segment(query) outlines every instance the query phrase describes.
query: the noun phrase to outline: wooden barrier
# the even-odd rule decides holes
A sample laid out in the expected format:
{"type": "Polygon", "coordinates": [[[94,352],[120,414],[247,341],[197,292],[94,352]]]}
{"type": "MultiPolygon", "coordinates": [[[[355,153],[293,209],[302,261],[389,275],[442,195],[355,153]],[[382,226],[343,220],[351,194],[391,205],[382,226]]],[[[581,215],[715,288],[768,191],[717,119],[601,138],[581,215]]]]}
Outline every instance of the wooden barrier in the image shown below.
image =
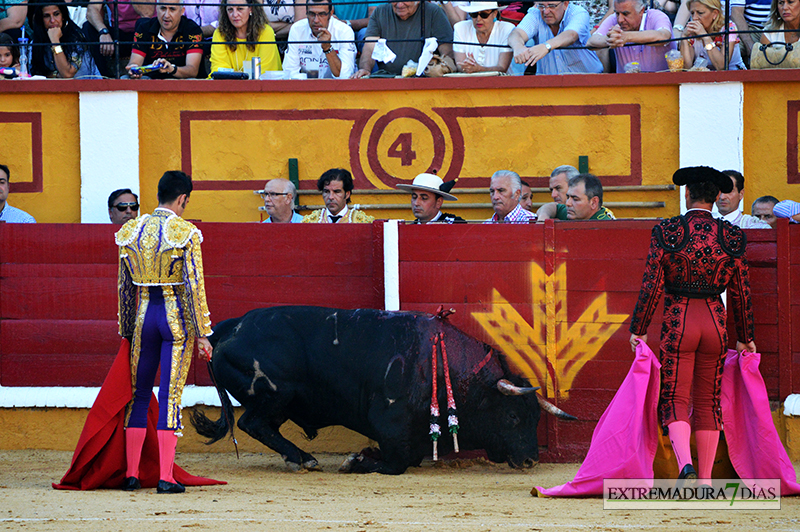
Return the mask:
{"type": "MultiPolygon", "coordinates": [[[[632,360],[628,326],[641,281],[653,221],[581,222],[550,222],[527,225],[400,225],[398,247],[401,309],[433,312],[440,305],[457,310],[449,319],[462,330],[500,349],[518,372],[540,387],[547,398],[582,420],[567,423],[545,415],[539,429],[544,461],[578,461],[586,450],[594,426],[626,374],[632,360]]],[[[99,386],[119,345],[116,330],[116,251],[112,225],[0,224],[0,387],[99,386]]],[[[255,308],[279,305],[315,305],[350,308],[382,308],[384,299],[384,259],[383,222],[366,225],[201,224],[207,287],[213,321],[218,322],[255,308]]],[[[761,368],[771,400],[780,400],[800,389],[800,327],[800,305],[792,295],[792,288],[800,285],[800,228],[781,221],[777,231],[747,230],[757,345],[762,355],[761,368]]],[[[660,333],[660,312],[647,332],[655,349],[660,333]]],[[[204,368],[190,374],[189,383],[209,385],[204,368]]]]}

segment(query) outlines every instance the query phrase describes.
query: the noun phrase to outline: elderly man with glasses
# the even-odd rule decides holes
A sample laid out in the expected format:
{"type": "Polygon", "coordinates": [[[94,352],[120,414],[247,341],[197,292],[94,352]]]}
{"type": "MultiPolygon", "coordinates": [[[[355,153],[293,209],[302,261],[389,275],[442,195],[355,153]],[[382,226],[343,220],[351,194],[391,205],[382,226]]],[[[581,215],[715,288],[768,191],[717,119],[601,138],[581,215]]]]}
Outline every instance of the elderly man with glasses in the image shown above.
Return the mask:
{"type": "Polygon", "coordinates": [[[568,73],[602,73],[603,67],[595,52],[584,48],[576,49],[571,46],[586,46],[591,31],[589,14],[584,8],[567,1],[556,2],[548,1],[534,3],[538,9],[531,9],[509,37],[508,42],[513,51],[515,63],[538,67],[535,73],[548,75],[568,73]],[[533,42],[533,46],[527,47],[529,39],[533,42]]]}
{"type": "Polygon", "coordinates": [[[108,209],[109,217],[112,223],[117,225],[121,225],[132,219],[137,218],[139,207],[138,196],[129,189],[125,188],[116,190],[109,195],[108,202],[108,209]]]}
{"type": "Polygon", "coordinates": [[[264,201],[265,209],[270,216],[262,223],[301,223],[304,217],[294,211],[294,202],[297,195],[296,189],[293,183],[286,179],[279,178],[270,180],[266,183],[261,195],[264,201]]]}
{"type": "Polygon", "coordinates": [[[295,22],[289,31],[287,51],[284,58],[283,68],[285,72],[303,72],[308,73],[315,72],[319,78],[328,78],[347,79],[355,73],[356,50],[354,33],[351,27],[334,16],[334,9],[330,0],[313,0],[307,4],[306,19],[295,22]]]}

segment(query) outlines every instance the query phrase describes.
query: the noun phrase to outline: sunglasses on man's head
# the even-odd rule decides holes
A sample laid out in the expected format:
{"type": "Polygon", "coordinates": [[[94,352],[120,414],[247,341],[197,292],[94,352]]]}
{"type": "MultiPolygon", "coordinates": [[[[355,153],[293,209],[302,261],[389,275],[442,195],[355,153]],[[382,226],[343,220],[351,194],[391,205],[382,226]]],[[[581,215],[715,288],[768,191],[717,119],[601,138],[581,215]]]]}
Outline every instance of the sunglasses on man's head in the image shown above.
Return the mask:
{"type": "Polygon", "coordinates": [[[483,19],[487,19],[492,15],[493,11],[483,11],[481,12],[477,12],[469,13],[470,17],[474,19],[478,17],[479,16],[483,19]]]}
{"type": "Polygon", "coordinates": [[[121,212],[125,212],[127,208],[131,208],[132,211],[138,211],[139,209],[139,204],[135,202],[124,202],[114,205],[114,206],[117,210],[121,212]]]}

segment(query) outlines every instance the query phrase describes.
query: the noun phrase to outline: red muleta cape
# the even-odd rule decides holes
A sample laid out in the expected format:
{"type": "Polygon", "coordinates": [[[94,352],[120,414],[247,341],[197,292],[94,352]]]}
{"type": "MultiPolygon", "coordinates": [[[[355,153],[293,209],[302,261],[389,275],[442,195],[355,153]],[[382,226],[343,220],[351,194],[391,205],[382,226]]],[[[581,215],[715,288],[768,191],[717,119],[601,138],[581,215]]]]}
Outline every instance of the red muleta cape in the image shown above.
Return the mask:
{"type": "MultiPolygon", "coordinates": [[[[573,481],[551,488],[533,487],[532,495],[542,497],[580,497],[603,496],[603,478],[653,478],[654,472],[653,463],[658,443],[658,424],[657,409],[660,375],[660,364],[656,356],[643,341],[637,345],[635,359],[628,374],[595,428],[587,455],[573,481]]],[[[731,349],[726,357],[722,383],[721,400],[723,422],[730,460],[740,478],[779,478],[781,483],[781,496],[800,494],[800,485],[796,481],[795,470],[781,442],[773,423],[764,382],[759,370],[760,353],[738,353],[731,349]]]]}
{"type": "MultiPolygon", "coordinates": [[[[74,453],[71,465],[59,484],[52,483],[54,489],[85,490],[100,488],[119,488],[124,481],[126,470],[125,436],[124,425],[126,407],[132,397],[130,370],[130,343],[123,338],[121,347],[89,413],[74,453]]],[[[159,454],[156,427],[158,416],[158,404],[154,394],[149,405],[147,431],[141,458],[139,479],[143,488],[156,488],[159,478],[159,454]]],[[[227,482],[191,475],[175,464],[173,473],[176,481],[189,486],[223,484],[227,482]]]]}

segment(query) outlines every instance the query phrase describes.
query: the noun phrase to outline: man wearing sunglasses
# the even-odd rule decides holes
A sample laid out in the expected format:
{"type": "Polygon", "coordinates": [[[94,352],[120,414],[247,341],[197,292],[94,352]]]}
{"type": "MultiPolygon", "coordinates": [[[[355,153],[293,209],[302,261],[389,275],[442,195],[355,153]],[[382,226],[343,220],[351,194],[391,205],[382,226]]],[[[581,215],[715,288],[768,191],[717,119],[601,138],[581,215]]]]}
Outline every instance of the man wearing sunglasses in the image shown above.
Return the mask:
{"type": "Polygon", "coordinates": [[[552,1],[535,2],[536,9],[531,9],[510,35],[508,41],[514,53],[514,62],[530,66],[537,65],[536,73],[547,75],[570,73],[602,73],[603,67],[595,52],[584,48],[576,49],[571,46],[585,46],[590,36],[590,14],[582,7],[567,1],[556,2],[552,1]],[[525,46],[529,39],[533,41],[533,47],[525,46]]]}
{"type": "Polygon", "coordinates": [[[108,199],[108,207],[109,217],[112,223],[117,225],[121,225],[138,216],[139,205],[138,200],[138,196],[129,189],[125,188],[116,190],[112,192],[108,199]]]}

